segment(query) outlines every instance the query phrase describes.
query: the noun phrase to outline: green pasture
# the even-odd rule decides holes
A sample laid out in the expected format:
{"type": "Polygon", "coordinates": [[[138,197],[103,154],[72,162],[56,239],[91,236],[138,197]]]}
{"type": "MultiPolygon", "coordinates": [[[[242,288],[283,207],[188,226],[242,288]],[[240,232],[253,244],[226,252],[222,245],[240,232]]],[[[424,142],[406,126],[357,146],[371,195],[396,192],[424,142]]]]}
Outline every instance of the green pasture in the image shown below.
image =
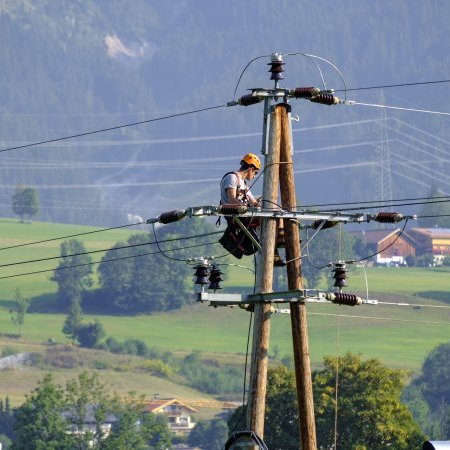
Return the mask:
{"type": "MultiPolygon", "coordinates": [[[[308,304],[309,332],[312,364],[319,366],[324,355],[332,355],[349,351],[361,353],[366,357],[377,357],[390,366],[418,371],[427,353],[438,344],[449,340],[450,330],[450,309],[419,308],[364,305],[353,307],[308,304]]],[[[96,316],[103,325],[108,336],[112,336],[121,341],[128,339],[141,339],[150,346],[182,354],[196,350],[203,352],[212,358],[221,359],[226,355],[241,355],[245,353],[250,314],[240,308],[212,308],[204,304],[184,308],[175,312],[131,317],[96,316]]],[[[45,343],[51,338],[59,342],[68,342],[61,332],[64,316],[53,314],[28,314],[24,328],[24,338],[30,341],[45,343]]],[[[279,358],[291,354],[292,348],[289,314],[276,314],[272,316],[270,354],[279,358]]],[[[0,328],[3,333],[12,334],[17,332],[9,317],[8,311],[4,309],[0,311],[0,328]]]]}
{"type": "MultiPolygon", "coordinates": [[[[102,228],[75,225],[57,224],[41,222],[21,223],[15,219],[0,219],[0,305],[10,300],[14,298],[15,290],[19,289],[22,296],[31,297],[37,300],[41,295],[45,301],[49,294],[56,292],[57,285],[50,280],[53,270],[59,263],[59,259],[52,259],[47,261],[31,262],[25,262],[38,259],[58,257],[60,253],[60,245],[64,240],[77,239],[83,243],[87,251],[96,251],[110,248],[118,241],[124,241],[132,234],[141,231],[131,227],[84,235],[72,238],[68,237],[58,240],[11,248],[10,247],[82,233],[93,232],[102,228]]],[[[92,253],[92,261],[100,261],[105,252],[92,253]]],[[[94,264],[94,273],[97,266],[94,264]]]]}
{"type": "MultiPolygon", "coordinates": [[[[311,356],[313,364],[318,366],[324,356],[348,351],[359,352],[368,357],[377,357],[392,366],[418,370],[428,352],[439,343],[448,341],[450,334],[450,282],[450,270],[445,268],[389,268],[371,267],[365,269],[351,266],[348,291],[366,297],[368,288],[369,298],[392,303],[406,302],[421,305],[417,307],[388,305],[363,305],[354,307],[308,304],[311,356]]],[[[96,316],[102,323],[108,336],[112,336],[119,340],[140,339],[153,347],[182,353],[199,350],[222,359],[225,355],[241,355],[245,353],[250,314],[239,308],[212,308],[205,304],[198,304],[181,310],[153,315],[143,315],[132,317],[110,316],[96,316]]],[[[0,223],[0,238],[1,264],[55,256],[59,256],[59,246],[62,240],[11,249],[3,249],[8,246],[96,230],[97,228],[44,223],[20,224],[15,220],[2,219],[0,223]]],[[[55,296],[56,284],[50,280],[53,268],[57,266],[58,260],[0,267],[0,333],[9,335],[18,332],[10,319],[9,308],[16,289],[20,289],[22,295],[32,298],[33,302],[43,302],[55,296]],[[50,270],[44,273],[8,278],[2,277],[40,270],[50,270]]],[[[67,342],[61,331],[64,315],[32,313],[27,315],[24,330],[25,340],[44,343],[53,338],[58,342],[67,342]]],[[[253,258],[243,258],[230,267],[221,292],[251,290],[255,279],[252,272],[253,258]]],[[[290,319],[288,314],[274,314],[272,320],[271,355],[280,357],[292,354],[290,319]]],[[[103,250],[137,231],[127,228],[77,237],[84,243],[88,250],[103,250]]],[[[326,288],[327,269],[324,273],[322,288],[326,288]]],[[[100,260],[102,253],[93,255],[93,260],[100,260]]]]}

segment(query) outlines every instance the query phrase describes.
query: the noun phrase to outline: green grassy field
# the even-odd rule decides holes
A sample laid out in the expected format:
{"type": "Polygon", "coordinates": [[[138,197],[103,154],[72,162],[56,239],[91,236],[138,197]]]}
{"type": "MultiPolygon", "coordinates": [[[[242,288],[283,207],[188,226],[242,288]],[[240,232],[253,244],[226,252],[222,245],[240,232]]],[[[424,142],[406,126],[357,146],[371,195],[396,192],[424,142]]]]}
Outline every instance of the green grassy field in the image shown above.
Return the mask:
{"type": "MultiPolygon", "coordinates": [[[[70,238],[13,248],[8,247],[65,236],[81,233],[90,232],[100,229],[100,227],[93,227],[59,224],[52,224],[43,222],[25,223],[20,223],[15,219],[0,219],[0,303],[13,299],[16,289],[20,289],[21,294],[26,297],[38,298],[56,292],[57,285],[49,280],[53,270],[59,263],[58,259],[3,267],[3,265],[10,264],[38,259],[56,257],[60,255],[60,244],[70,238]],[[43,271],[47,272],[21,276],[16,276],[25,273],[43,271]]],[[[89,234],[73,238],[83,242],[87,251],[95,251],[109,248],[118,241],[125,241],[132,233],[143,232],[132,228],[125,228],[89,234]]],[[[100,252],[92,255],[92,261],[100,261],[104,253],[100,252]]]]}
{"type": "MultiPolygon", "coordinates": [[[[368,285],[369,298],[387,302],[404,302],[425,305],[420,307],[385,305],[363,305],[355,307],[338,306],[330,304],[308,304],[310,352],[313,365],[318,368],[324,355],[334,355],[349,351],[361,353],[365,357],[377,357],[390,366],[404,368],[417,372],[428,352],[438,344],[450,340],[450,273],[449,269],[401,268],[374,268],[366,268],[367,286],[362,268],[353,268],[349,274],[349,292],[357,293],[365,298],[368,285]]],[[[103,325],[107,334],[121,341],[128,339],[141,339],[150,346],[171,351],[181,355],[196,350],[203,351],[205,356],[220,360],[243,361],[246,345],[250,314],[239,308],[212,308],[205,304],[195,304],[180,310],[154,315],[143,315],[132,317],[96,316],[103,325]]],[[[0,268],[0,332],[4,336],[18,332],[10,320],[9,309],[16,289],[20,289],[22,295],[31,297],[34,301],[44,301],[56,291],[56,284],[50,281],[51,272],[5,279],[1,277],[30,271],[52,269],[59,263],[56,259],[50,262],[0,268]]],[[[42,223],[19,224],[14,220],[0,220],[0,247],[94,230],[96,228],[42,223]]],[[[27,314],[22,340],[12,344],[25,343],[45,343],[51,338],[63,344],[67,340],[61,333],[64,314],[27,314]]],[[[292,354],[290,319],[288,314],[273,314],[271,324],[271,343],[270,354],[279,358],[292,354]]],[[[47,243],[2,251],[2,264],[59,255],[60,240],[47,243]]],[[[80,237],[88,250],[106,249],[119,240],[125,240],[134,230],[124,229],[89,235],[80,237]]],[[[252,271],[233,266],[223,284],[224,291],[242,288],[249,290],[253,282],[252,271]]],[[[238,263],[251,268],[252,258],[242,260],[238,263]]],[[[0,347],[11,344],[10,340],[0,342],[0,347]]],[[[102,258],[100,253],[95,260],[102,258]]]]}

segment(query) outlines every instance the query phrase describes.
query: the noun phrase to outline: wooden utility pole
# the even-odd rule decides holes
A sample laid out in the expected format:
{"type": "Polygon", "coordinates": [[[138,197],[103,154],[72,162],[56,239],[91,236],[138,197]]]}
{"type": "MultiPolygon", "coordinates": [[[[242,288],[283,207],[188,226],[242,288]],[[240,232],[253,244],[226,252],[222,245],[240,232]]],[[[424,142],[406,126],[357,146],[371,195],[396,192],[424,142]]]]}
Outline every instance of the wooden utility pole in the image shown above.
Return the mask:
{"type": "MultiPolygon", "coordinates": [[[[253,343],[247,416],[249,428],[263,438],[264,433],[264,424],[266,397],[271,308],[270,303],[256,302],[254,308],[253,343]]],[[[277,203],[279,179],[279,163],[281,140],[281,117],[282,111],[277,105],[271,113],[270,141],[271,147],[265,159],[263,189],[263,208],[272,208],[277,203]]],[[[273,288],[273,267],[275,246],[276,224],[276,219],[261,219],[261,235],[260,239],[262,250],[258,259],[257,268],[256,293],[271,293],[273,288]]]]}
{"type": "MultiPolygon", "coordinates": [[[[293,342],[293,347],[299,415],[299,424],[302,450],[317,450],[310,360],[307,324],[306,307],[304,303],[297,302],[290,304],[290,312],[293,342]]],[[[281,129],[280,174],[280,183],[282,206],[284,210],[296,210],[296,199],[294,173],[293,169],[290,113],[290,105],[281,103],[278,107],[280,111],[281,129]]],[[[303,289],[303,284],[301,268],[301,253],[300,236],[298,224],[289,220],[285,220],[284,224],[288,283],[289,290],[296,290],[303,289]]]]}

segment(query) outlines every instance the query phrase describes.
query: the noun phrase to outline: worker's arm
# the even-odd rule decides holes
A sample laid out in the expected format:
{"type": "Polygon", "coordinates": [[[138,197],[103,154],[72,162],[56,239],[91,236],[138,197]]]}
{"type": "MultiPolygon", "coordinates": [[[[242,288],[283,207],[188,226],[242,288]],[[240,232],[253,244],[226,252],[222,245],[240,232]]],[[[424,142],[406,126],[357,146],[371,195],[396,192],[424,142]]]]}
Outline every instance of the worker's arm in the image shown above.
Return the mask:
{"type": "Polygon", "coordinates": [[[241,204],[243,203],[239,200],[238,200],[236,196],[237,190],[236,188],[231,188],[231,187],[226,189],[227,194],[228,198],[228,204],[241,204]]]}

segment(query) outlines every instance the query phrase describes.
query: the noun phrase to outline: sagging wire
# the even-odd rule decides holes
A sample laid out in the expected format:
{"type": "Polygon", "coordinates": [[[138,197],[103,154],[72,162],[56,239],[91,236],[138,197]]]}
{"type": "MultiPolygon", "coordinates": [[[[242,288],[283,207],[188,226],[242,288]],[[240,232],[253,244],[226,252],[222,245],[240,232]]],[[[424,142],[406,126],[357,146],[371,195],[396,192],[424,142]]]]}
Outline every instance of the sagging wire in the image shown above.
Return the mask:
{"type": "Polygon", "coordinates": [[[107,231],[113,230],[145,224],[147,222],[136,222],[138,223],[129,224],[120,226],[110,227],[92,231],[79,233],[63,236],[41,240],[18,244],[0,248],[0,251],[27,246],[44,243],[81,236],[86,235],[107,231]]]}
{"type": "MultiPolygon", "coordinates": [[[[128,245],[111,247],[106,249],[95,250],[75,253],[65,255],[61,255],[50,257],[42,258],[31,260],[19,261],[11,263],[0,264],[0,268],[32,263],[48,261],[58,259],[62,259],[77,256],[82,256],[97,253],[128,249],[148,245],[158,244],[157,240],[143,243],[128,245]]],[[[163,243],[184,240],[213,235],[219,234],[221,232],[212,232],[204,234],[184,237],[166,239],[159,242],[163,243]]]]}
{"type": "Polygon", "coordinates": [[[308,239],[308,228],[306,231],[306,235],[308,240],[306,245],[305,243],[305,247],[307,247],[307,256],[309,262],[315,269],[320,270],[324,269],[324,268],[329,266],[333,263],[328,263],[323,266],[316,266],[312,260],[309,250],[309,246],[308,248],[307,246],[317,234],[325,225],[327,221],[326,220],[322,220],[319,225],[316,231],[310,239],[308,239]]]}
{"type": "Polygon", "coordinates": [[[262,55],[257,57],[256,57],[249,61],[247,65],[244,68],[240,75],[236,85],[235,88],[233,96],[233,100],[236,100],[236,93],[241,80],[245,72],[251,64],[255,61],[259,59],[265,58],[269,58],[272,56],[270,55],[262,55]]]}
{"type": "MultiPolygon", "coordinates": [[[[250,314],[248,330],[247,337],[245,358],[244,369],[243,391],[242,400],[242,415],[237,419],[234,427],[232,432],[234,433],[236,430],[242,417],[244,421],[244,424],[247,430],[249,429],[247,421],[247,414],[246,393],[247,379],[248,365],[248,361],[250,341],[251,332],[253,321],[253,310],[250,310],[250,314]]],[[[254,277],[253,294],[257,293],[256,292],[256,256],[254,253],[253,257],[254,269],[252,270],[254,277]]],[[[246,269],[251,270],[251,269],[245,267],[246,269]]]]}
{"type": "Polygon", "coordinates": [[[344,77],[342,73],[335,64],[334,64],[330,61],[322,57],[320,57],[316,55],[299,52],[295,53],[288,54],[291,55],[300,54],[310,58],[315,58],[320,60],[328,64],[336,70],[341,78],[342,81],[344,85],[344,101],[347,101],[347,85],[344,77]]]}
{"type": "Polygon", "coordinates": [[[228,107],[224,104],[222,105],[218,105],[185,112],[168,115],[146,120],[120,125],[92,131],[88,132],[79,133],[58,138],[51,139],[7,148],[3,149],[0,149],[0,153],[15,150],[51,143],[57,142],[70,139],[111,131],[120,129],[154,122],[177,117],[184,116],[201,112],[228,107]]]}
{"type": "MultiPolygon", "coordinates": [[[[219,263],[218,266],[226,266],[237,267],[245,269],[251,271],[253,273],[255,273],[255,270],[249,267],[243,265],[231,263],[219,263]]],[[[226,255],[227,256],[229,253],[226,255]]]]}
{"type": "MultiPolygon", "coordinates": [[[[409,219],[407,218],[402,228],[394,240],[385,247],[374,253],[362,258],[354,260],[349,260],[343,261],[347,264],[353,264],[364,261],[373,257],[385,251],[393,245],[394,245],[397,240],[401,237],[407,225],[409,219]]],[[[321,270],[332,265],[334,262],[328,262],[322,266],[318,266],[314,264],[310,256],[308,250],[307,254],[308,260],[313,267],[318,270],[321,270]]],[[[307,232],[308,235],[308,229],[307,232]]]]}
{"type": "MultiPolygon", "coordinates": [[[[307,241],[302,247],[302,249],[306,249],[306,257],[307,255],[309,260],[309,245],[310,243],[322,228],[325,225],[326,221],[324,220],[323,222],[322,220],[314,234],[310,237],[307,241]]],[[[305,255],[301,255],[301,256],[286,261],[286,264],[293,262],[304,257],[305,257],[305,255]]],[[[299,221],[294,219],[289,219],[292,221],[297,223],[297,225],[300,225],[299,221]]],[[[307,233],[308,235],[308,230],[307,233]]]]}
{"type": "MultiPolygon", "coordinates": [[[[30,272],[5,276],[1,276],[0,280],[3,279],[14,278],[22,276],[32,275],[69,269],[99,264],[106,262],[106,263],[111,262],[128,259],[144,256],[155,255],[160,254],[159,250],[154,252],[150,252],[144,253],[137,255],[131,255],[122,257],[114,258],[98,261],[86,263],[82,263],[69,266],[59,267],[52,269],[48,269],[30,272]]],[[[215,242],[204,243],[198,244],[194,244],[190,246],[186,246],[173,249],[166,250],[166,252],[170,252],[175,251],[182,250],[210,245],[219,244],[216,240],[215,242]]]]}
{"type": "Polygon", "coordinates": [[[154,223],[150,224],[152,225],[153,233],[155,238],[155,242],[159,251],[164,257],[168,259],[177,261],[188,262],[188,259],[184,258],[183,259],[171,257],[172,256],[166,255],[166,253],[161,249],[156,233],[155,225],[154,223]]]}
{"type": "Polygon", "coordinates": [[[373,257],[385,251],[393,245],[394,245],[397,240],[401,237],[406,227],[409,220],[407,217],[404,224],[402,228],[396,237],[392,242],[382,249],[372,254],[357,260],[350,260],[345,262],[351,264],[352,264],[364,261],[373,257]]]}

